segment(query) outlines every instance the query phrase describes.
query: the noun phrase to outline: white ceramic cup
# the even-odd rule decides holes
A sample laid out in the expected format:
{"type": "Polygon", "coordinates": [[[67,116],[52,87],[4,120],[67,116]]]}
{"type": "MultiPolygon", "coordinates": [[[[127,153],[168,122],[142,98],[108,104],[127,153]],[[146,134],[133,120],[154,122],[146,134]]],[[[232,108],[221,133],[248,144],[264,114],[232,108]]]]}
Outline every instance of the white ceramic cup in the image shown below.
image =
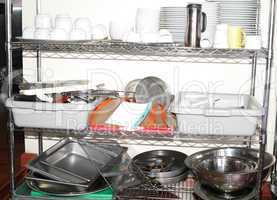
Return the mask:
{"type": "Polygon", "coordinates": [[[91,37],[91,35],[93,30],[92,23],[90,19],[85,17],[80,17],[82,18],[77,18],[74,23],[74,28],[77,29],[81,29],[85,31],[88,36],[89,34],[90,39],[91,37]]]}
{"type": "Polygon", "coordinates": [[[40,28],[39,28],[35,30],[34,34],[34,38],[36,39],[45,40],[49,40],[50,38],[50,29],[40,28]]]}
{"type": "Polygon", "coordinates": [[[215,34],[214,45],[215,48],[228,48],[228,29],[229,25],[227,24],[220,24],[216,26],[216,30],[215,34]]]}
{"type": "Polygon", "coordinates": [[[246,36],[246,40],[245,47],[247,49],[260,49],[262,46],[262,40],[261,36],[257,35],[248,35],[250,36],[246,36]]]}
{"type": "Polygon", "coordinates": [[[87,40],[91,39],[84,30],[80,29],[73,29],[70,34],[70,40],[87,40]]]}
{"type": "Polygon", "coordinates": [[[55,28],[64,29],[67,33],[68,31],[68,33],[72,31],[72,27],[73,27],[72,23],[72,19],[69,15],[65,15],[59,14],[61,15],[57,15],[55,19],[55,28]]]}
{"type": "Polygon", "coordinates": [[[54,28],[50,34],[50,39],[53,40],[69,40],[69,33],[65,31],[66,30],[60,28],[56,28],[55,30],[54,28]]]}
{"type": "Polygon", "coordinates": [[[50,15],[46,14],[38,14],[37,16],[36,14],[35,21],[35,28],[38,29],[51,29],[52,27],[52,20],[50,15]]]}
{"type": "Polygon", "coordinates": [[[137,9],[136,18],[136,32],[141,34],[144,33],[155,33],[159,31],[160,14],[160,10],[158,9],[143,8],[139,8],[137,9]]]}
{"type": "Polygon", "coordinates": [[[111,21],[109,25],[109,30],[110,38],[114,40],[123,40],[123,39],[126,34],[127,33],[131,31],[132,31],[132,29],[131,25],[125,22],[119,21],[111,21]]]}
{"type": "Polygon", "coordinates": [[[23,38],[26,39],[34,39],[34,35],[35,29],[31,27],[25,27],[23,31],[23,38]]]}
{"type": "Polygon", "coordinates": [[[107,38],[108,36],[107,29],[105,25],[99,24],[95,26],[94,26],[92,30],[92,39],[97,40],[102,40],[107,38]]]}

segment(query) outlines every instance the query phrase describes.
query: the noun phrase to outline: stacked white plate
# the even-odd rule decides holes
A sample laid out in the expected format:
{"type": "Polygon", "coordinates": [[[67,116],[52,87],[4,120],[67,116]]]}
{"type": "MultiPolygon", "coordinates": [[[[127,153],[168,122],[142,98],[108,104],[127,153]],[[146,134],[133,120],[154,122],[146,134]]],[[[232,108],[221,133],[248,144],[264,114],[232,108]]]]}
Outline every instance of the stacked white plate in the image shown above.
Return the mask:
{"type": "Polygon", "coordinates": [[[185,7],[162,7],[160,13],[160,29],[167,29],[172,33],[173,37],[173,41],[176,42],[180,43],[184,43],[185,39],[185,35],[187,24],[187,8],[185,7]]]}
{"type": "Polygon", "coordinates": [[[258,0],[216,0],[220,2],[220,22],[223,23],[229,24],[235,26],[242,26],[245,30],[248,35],[253,35],[258,33],[259,31],[258,26],[256,26],[257,18],[259,10],[260,4],[259,6],[258,0]]]}
{"type": "Polygon", "coordinates": [[[210,44],[205,47],[212,47],[214,42],[214,38],[216,29],[216,25],[219,24],[220,20],[219,18],[220,10],[220,3],[218,2],[207,2],[202,4],[202,12],[204,12],[206,14],[207,18],[207,26],[205,32],[202,33],[201,38],[201,44],[204,40],[206,44],[210,44]]]}

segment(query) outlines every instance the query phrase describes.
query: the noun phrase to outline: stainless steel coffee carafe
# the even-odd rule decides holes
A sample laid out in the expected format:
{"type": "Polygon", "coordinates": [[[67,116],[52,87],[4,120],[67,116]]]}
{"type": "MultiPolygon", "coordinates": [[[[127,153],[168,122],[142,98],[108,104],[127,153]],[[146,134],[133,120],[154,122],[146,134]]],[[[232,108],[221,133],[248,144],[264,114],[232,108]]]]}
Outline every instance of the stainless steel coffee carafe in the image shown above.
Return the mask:
{"type": "Polygon", "coordinates": [[[187,7],[187,25],[185,42],[185,46],[190,47],[200,47],[201,36],[201,32],[204,32],[206,29],[207,23],[207,19],[206,14],[202,12],[202,5],[200,4],[189,4],[187,7]]]}

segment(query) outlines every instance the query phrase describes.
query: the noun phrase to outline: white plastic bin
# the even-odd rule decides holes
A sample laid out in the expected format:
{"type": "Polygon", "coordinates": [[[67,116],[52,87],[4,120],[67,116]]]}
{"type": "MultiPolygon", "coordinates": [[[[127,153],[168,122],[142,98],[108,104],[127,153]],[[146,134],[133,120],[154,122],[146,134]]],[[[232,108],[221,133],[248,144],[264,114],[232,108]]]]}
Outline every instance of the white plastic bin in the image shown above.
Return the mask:
{"type": "Polygon", "coordinates": [[[259,103],[254,99],[256,98],[243,94],[227,94],[209,93],[209,94],[194,92],[180,92],[175,99],[174,103],[171,106],[171,112],[176,113],[177,119],[178,131],[185,134],[218,135],[225,135],[250,136],[255,134],[256,132],[257,125],[264,113],[263,109],[259,103]]]}
{"type": "Polygon", "coordinates": [[[92,103],[86,104],[61,103],[54,103],[36,102],[16,101],[12,99],[8,99],[6,102],[6,106],[12,108],[13,115],[16,126],[20,127],[43,128],[63,129],[76,130],[84,130],[87,126],[88,118],[90,111],[94,109],[100,101],[96,101],[92,103]]]}

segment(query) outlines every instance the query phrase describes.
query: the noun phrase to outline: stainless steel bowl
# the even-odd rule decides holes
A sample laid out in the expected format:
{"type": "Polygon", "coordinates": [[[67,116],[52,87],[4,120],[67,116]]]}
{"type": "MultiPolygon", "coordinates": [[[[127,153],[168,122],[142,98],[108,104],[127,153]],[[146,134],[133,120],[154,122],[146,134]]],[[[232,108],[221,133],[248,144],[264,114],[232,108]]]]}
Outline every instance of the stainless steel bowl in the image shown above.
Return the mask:
{"type": "MultiPolygon", "coordinates": [[[[257,179],[258,171],[258,165],[259,151],[255,149],[242,148],[236,147],[230,147],[228,148],[217,148],[199,152],[194,154],[190,156],[186,159],[186,164],[192,171],[196,176],[201,184],[216,190],[219,192],[230,193],[235,193],[250,187],[254,187],[257,179]]],[[[270,172],[275,161],[275,157],[269,153],[265,153],[265,159],[263,171],[262,176],[263,180],[267,178],[270,172]]]]}

